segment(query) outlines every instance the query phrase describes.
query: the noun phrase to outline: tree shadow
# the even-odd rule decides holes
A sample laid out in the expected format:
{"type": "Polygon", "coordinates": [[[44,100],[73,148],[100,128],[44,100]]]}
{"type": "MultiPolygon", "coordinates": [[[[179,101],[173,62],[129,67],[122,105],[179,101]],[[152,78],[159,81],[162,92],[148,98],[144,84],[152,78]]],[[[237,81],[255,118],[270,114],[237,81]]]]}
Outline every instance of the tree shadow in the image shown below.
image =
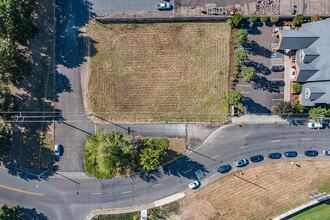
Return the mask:
{"type": "Polygon", "coordinates": [[[143,172],[133,175],[130,176],[130,178],[135,179],[140,179],[146,182],[151,183],[155,183],[159,180],[158,179],[162,177],[162,173],[160,172],[160,168],[157,168],[157,169],[149,171],[143,172]]]}
{"type": "Polygon", "coordinates": [[[55,102],[58,102],[59,95],[57,95],[64,92],[68,92],[69,93],[73,91],[72,89],[72,85],[71,85],[70,81],[67,76],[63,74],[56,71],[55,81],[56,85],[56,91],[55,102]]]}
{"type": "Polygon", "coordinates": [[[257,25],[255,23],[254,26],[250,32],[249,30],[249,35],[260,35],[261,33],[261,31],[259,30],[257,25]]]}
{"type": "Polygon", "coordinates": [[[35,220],[48,220],[49,218],[43,213],[38,213],[36,209],[35,208],[31,209],[22,207],[21,206],[17,206],[19,212],[23,214],[29,218],[35,220]]]}
{"type": "Polygon", "coordinates": [[[270,69],[263,64],[264,63],[259,63],[252,60],[249,60],[245,63],[247,67],[252,67],[257,71],[255,72],[261,74],[266,75],[270,75],[271,73],[270,69]]]}
{"type": "Polygon", "coordinates": [[[268,58],[270,58],[272,52],[271,50],[264,47],[259,44],[254,40],[249,40],[246,46],[245,44],[246,49],[247,48],[252,48],[249,50],[247,50],[247,53],[255,56],[262,56],[268,58]]]}
{"type": "Polygon", "coordinates": [[[273,92],[273,87],[272,89],[271,81],[269,81],[266,77],[258,75],[257,74],[254,80],[253,78],[253,86],[254,90],[261,90],[271,92],[273,92]]]}
{"type": "Polygon", "coordinates": [[[246,108],[246,112],[249,113],[257,114],[260,113],[271,113],[271,111],[266,107],[261,105],[261,104],[255,102],[250,98],[245,96],[242,103],[245,108],[246,108]]]}

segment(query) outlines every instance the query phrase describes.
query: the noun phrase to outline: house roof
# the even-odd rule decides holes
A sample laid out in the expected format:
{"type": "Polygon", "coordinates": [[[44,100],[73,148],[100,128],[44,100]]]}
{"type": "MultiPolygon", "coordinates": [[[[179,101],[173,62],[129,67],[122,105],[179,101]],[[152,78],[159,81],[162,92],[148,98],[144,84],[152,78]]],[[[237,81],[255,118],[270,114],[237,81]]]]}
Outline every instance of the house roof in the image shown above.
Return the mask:
{"type": "Polygon", "coordinates": [[[311,82],[313,83],[309,83],[303,84],[302,89],[302,93],[301,97],[302,103],[300,103],[304,106],[314,106],[318,104],[329,103],[330,103],[330,96],[326,94],[330,94],[330,87],[328,82],[311,82]],[[309,98],[305,97],[305,93],[306,89],[309,89],[310,93],[309,98]]]}
{"type": "Polygon", "coordinates": [[[308,31],[302,29],[300,30],[280,30],[281,39],[279,47],[279,49],[289,49],[296,50],[306,48],[309,46],[319,38],[318,36],[308,31]]]}

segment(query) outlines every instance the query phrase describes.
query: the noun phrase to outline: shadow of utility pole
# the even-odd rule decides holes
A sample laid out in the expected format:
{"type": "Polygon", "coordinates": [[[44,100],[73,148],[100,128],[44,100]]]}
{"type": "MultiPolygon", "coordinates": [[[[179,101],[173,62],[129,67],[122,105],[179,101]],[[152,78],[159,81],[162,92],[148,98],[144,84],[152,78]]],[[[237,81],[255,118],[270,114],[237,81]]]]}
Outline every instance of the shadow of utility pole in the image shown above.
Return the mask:
{"type": "Polygon", "coordinates": [[[235,175],[234,176],[236,177],[247,182],[260,188],[266,191],[267,191],[269,190],[265,188],[252,182],[245,179],[239,176],[235,175]]]}

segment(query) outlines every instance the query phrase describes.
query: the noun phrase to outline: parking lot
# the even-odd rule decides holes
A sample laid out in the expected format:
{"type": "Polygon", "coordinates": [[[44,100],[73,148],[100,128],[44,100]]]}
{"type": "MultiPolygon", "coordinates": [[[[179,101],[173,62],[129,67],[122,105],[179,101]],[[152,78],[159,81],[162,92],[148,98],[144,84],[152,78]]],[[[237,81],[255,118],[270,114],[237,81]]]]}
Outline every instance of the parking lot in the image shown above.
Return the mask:
{"type": "Polygon", "coordinates": [[[273,106],[284,100],[284,72],[282,71],[274,72],[270,70],[270,66],[272,65],[276,66],[283,65],[284,61],[283,54],[270,49],[273,43],[278,43],[278,38],[273,36],[273,27],[271,23],[264,24],[260,22],[258,22],[248,36],[248,42],[245,48],[247,51],[248,57],[245,63],[245,67],[254,67],[256,71],[256,78],[249,83],[239,79],[236,89],[242,92],[245,98],[244,99],[243,104],[246,113],[270,113],[273,106]]]}

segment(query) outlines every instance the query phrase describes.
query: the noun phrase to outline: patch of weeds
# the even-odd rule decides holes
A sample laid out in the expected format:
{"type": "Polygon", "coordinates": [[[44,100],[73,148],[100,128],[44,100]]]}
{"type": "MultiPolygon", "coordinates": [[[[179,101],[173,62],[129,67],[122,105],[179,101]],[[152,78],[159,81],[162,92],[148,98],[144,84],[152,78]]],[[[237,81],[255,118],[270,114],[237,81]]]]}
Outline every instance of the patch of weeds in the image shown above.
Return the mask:
{"type": "Polygon", "coordinates": [[[156,208],[156,211],[154,215],[150,216],[150,219],[156,220],[157,219],[166,219],[166,218],[171,216],[172,215],[176,215],[181,213],[180,206],[179,202],[176,201],[169,204],[159,207],[156,208]]]}
{"type": "Polygon", "coordinates": [[[329,194],[330,192],[330,184],[326,184],[328,185],[325,185],[318,187],[318,190],[321,192],[325,192],[329,194]]]}

